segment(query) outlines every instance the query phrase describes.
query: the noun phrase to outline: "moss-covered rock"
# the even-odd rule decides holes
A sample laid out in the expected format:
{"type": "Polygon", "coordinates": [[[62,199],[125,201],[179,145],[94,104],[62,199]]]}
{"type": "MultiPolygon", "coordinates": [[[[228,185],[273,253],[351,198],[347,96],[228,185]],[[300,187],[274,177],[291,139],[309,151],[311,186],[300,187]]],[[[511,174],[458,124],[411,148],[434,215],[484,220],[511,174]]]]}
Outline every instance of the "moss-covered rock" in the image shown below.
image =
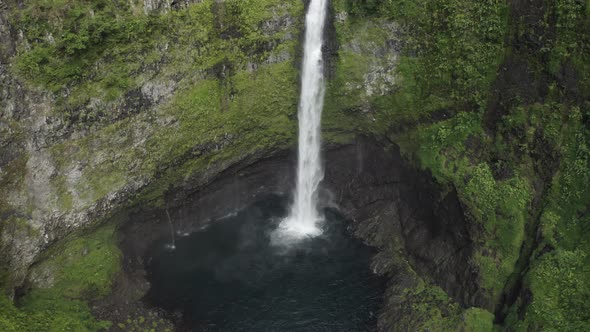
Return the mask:
{"type": "MultiPolygon", "coordinates": [[[[2,105],[12,112],[1,112],[0,145],[0,194],[2,285],[11,294],[14,287],[23,284],[29,266],[36,261],[28,276],[28,285],[33,287],[22,300],[22,308],[29,316],[41,311],[54,314],[56,321],[43,321],[47,326],[36,330],[68,328],[72,330],[95,329],[85,302],[107,294],[118,264],[111,228],[80,237],[80,229],[92,229],[119,208],[136,204],[158,204],[170,187],[203,186],[225,169],[246,158],[290,147],[295,141],[298,80],[296,67],[303,8],[301,1],[250,0],[246,1],[200,1],[172,8],[149,2],[114,3],[69,1],[54,2],[34,1],[19,6],[9,1],[0,18],[0,37],[13,40],[11,52],[2,52],[2,105]],[[85,317],[71,315],[72,322],[60,321],[74,310],[85,317]]],[[[27,328],[37,323],[31,320],[27,328]]]]}
{"type": "MultiPolygon", "coordinates": [[[[75,230],[101,220],[119,207],[142,201],[158,200],[170,185],[181,186],[189,180],[202,185],[230,165],[253,154],[266,152],[292,145],[296,131],[297,85],[296,57],[304,5],[298,1],[203,1],[176,8],[142,10],[143,4],[90,3],[67,1],[58,3],[30,2],[20,7],[8,2],[9,22],[2,22],[2,31],[21,31],[22,39],[16,40],[14,57],[5,59],[12,74],[7,86],[11,89],[25,89],[22,114],[2,113],[3,119],[10,120],[2,137],[2,151],[15,155],[3,168],[0,204],[3,214],[16,215],[37,232],[27,240],[20,239],[21,248],[10,248],[14,243],[3,241],[4,251],[12,270],[20,277],[11,279],[9,286],[22,283],[24,271],[41,250],[75,230]],[[10,142],[9,148],[4,149],[4,142],[10,142]],[[21,255],[16,265],[16,251],[21,255]]],[[[19,101],[9,95],[6,107],[15,108],[19,101]]]]}
{"type": "MultiPolygon", "coordinates": [[[[483,292],[474,295],[480,298],[479,304],[495,314],[494,321],[509,329],[529,329],[584,330],[590,324],[581,305],[576,313],[571,304],[586,296],[587,289],[581,266],[585,264],[586,242],[578,235],[585,233],[588,201],[586,191],[589,166],[585,150],[588,143],[587,100],[590,95],[588,87],[588,3],[575,1],[542,2],[534,1],[524,4],[517,1],[476,3],[460,1],[341,1],[341,8],[361,22],[391,18],[396,20],[407,34],[405,47],[397,63],[396,90],[379,101],[375,117],[391,140],[400,144],[407,157],[419,166],[431,171],[440,182],[456,188],[466,213],[472,220],[471,238],[477,243],[471,263],[478,271],[476,278],[483,292]],[[572,319],[548,319],[551,311],[572,319]],[[556,301],[559,292],[568,295],[568,301],[556,301]],[[564,283],[548,277],[548,273],[565,278],[564,283]],[[569,282],[564,273],[576,276],[569,282]]],[[[416,295],[417,308],[426,313],[437,313],[440,306],[416,295]]],[[[473,326],[477,330],[491,330],[491,321],[486,313],[485,324],[473,326]]],[[[413,325],[423,328],[424,320],[420,320],[413,325]]]]}
{"type": "Polygon", "coordinates": [[[33,266],[30,271],[29,280],[34,288],[55,288],[63,297],[81,299],[93,299],[109,294],[113,278],[120,268],[121,259],[114,232],[114,225],[108,225],[100,228],[87,235],[72,235],[71,239],[54,247],[45,253],[40,263],[33,266]]]}
{"type": "Polygon", "coordinates": [[[84,235],[74,234],[70,239],[48,251],[41,262],[33,267],[29,279],[33,288],[20,300],[16,309],[4,295],[0,300],[0,324],[4,331],[93,331],[104,330],[110,326],[109,322],[96,320],[91,313],[90,309],[85,301],[98,298],[109,293],[114,277],[120,269],[121,259],[114,232],[114,224],[100,228],[84,235]]]}

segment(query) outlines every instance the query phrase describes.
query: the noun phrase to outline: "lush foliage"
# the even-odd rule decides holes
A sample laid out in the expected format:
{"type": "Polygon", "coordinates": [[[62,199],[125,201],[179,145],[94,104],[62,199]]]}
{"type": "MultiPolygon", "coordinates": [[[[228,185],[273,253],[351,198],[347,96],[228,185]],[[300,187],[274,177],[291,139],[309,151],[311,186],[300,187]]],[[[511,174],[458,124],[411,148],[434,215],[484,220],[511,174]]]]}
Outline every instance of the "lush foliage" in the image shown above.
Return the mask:
{"type": "MultiPolygon", "coordinates": [[[[487,289],[492,302],[498,302],[502,292],[515,288],[515,280],[526,274],[523,291],[509,311],[506,325],[518,330],[587,330],[590,324],[584,299],[588,297],[588,242],[584,236],[589,230],[588,210],[590,179],[588,109],[590,66],[589,48],[590,10],[589,2],[568,0],[535,3],[523,7],[514,2],[488,1],[367,1],[340,1],[338,10],[346,10],[359,22],[377,18],[391,18],[402,23],[408,35],[405,53],[398,62],[398,91],[374,101],[372,106],[378,110],[377,121],[413,160],[431,171],[440,181],[456,188],[469,216],[482,228],[475,237],[477,248],[472,261],[480,269],[480,285],[487,289]],[[545,87],[536,91],[529,86],[545,87]]],[[[436,312],[442,305],[417,297],[421,312],[436,312]]],[[[429,319],[423,319],[423,326],[433,327],[429,319]]],[[[488,323],[476,330],[490,330],[488,323]]],[[[449,329],[439,325],[435,330],[449,329]]]]}
{"type": "Polygon", "coordinates": [[[496,180],[490,165],[485,161],[488,157],[482,149],[486,144],[480,118],[476,113],[460,113],[454,118],[421,128],[409,136],[411,140],[422,142],[416,153],[423,166],[432,170],[434,175],[443,183],[453,183],[472,220],[481,226],[481,232],[478,239],[481,245],[474,258],[480,269],[482,286],[488,290],[491,297],[497,298],[502,290],[506,280],[513,271],[523,239],[528,206],[531,198],[531,189],[527,179],[519,174],[507,179],[496,180]]]}
{"type": "Polygon", "coordinates": [[[46,259],[32,270],[32,274],[39,278],[51,278],[50,284],[31,290],[24,298],[20,300],[18,309],[3,295],[0,299],[0,330],[10,332],[35,331],[93,331],[104,330],[111,326],[109,322],[97,321],[92,315],[86,301],[96,299],[109,293],[115,274],[119,271],[120,263],[120,254],[113,235],[114,226],[108,226],[97,230],[90,234],[82,236],[78,235],[53,249],[48,253],[46,259]]]}
{"type": "MultiPolygon", "coordinates": [[[[520,330],[534,329],[553,330],[586,330],[590,323],[590,310],[586,300],[590,293],[590,274],[589,265],[590,242],[586,235],[590,227],[590,217],[588,213],[588,203],[590,199],[590,130],[579,121],[590,116],[589,109],[586,105],[583,112],[578,108],[568,109],[568,121],[554,120],[554,124],[559,128],[559,135],[548,134],[552,137],[556,137],[555,143],[560,147],[562,159],[561,166],[553,180],[539,224],[540,237],[531,266],[524,280],[527,290],[532,293],[532,300],[528,304],[522,295],[512,308],[508,320],[520,330]],[[517,312],[519,308],[526,313],[522,321],[517,320],[517,312]]],[[[545,127],[551,127],[550,123],[545,122],[545,127]]]]}
{"type": "Polygon", "coordinates": [[[242,67],[249,61],[260,61],[266,59],[273,48],[284,35],[263,32],[261,23],[273,15],[269,8],[279,8],[284,11],[275,13],[282,16],[293,7],[278,7],[279,1],[274,0],[262,1],[258,0],[215,2],[211,0],[189,6],[184,10],[171,10],[165,13],[153,12],[145,15],[140,5],[128,2],[63,0],[55,1],[36,0],[28,2],[22,10],[16,10],[13,16],[15,26],[21,28],[30,47],[22,50],[16,61],[17,72],[35,84],[55,92],[62,104],[62,110],[79,117],[79,108],[95,97],[110,102],[141,83],[152,71],[167,68],[163,74],[187,75],[187,71],[218,74],[218,68],[228,63],[235,67],[242,67]]]}
{"type": "Polygon", "coordinates": [[[156,198],[173,183],[178,183],[198,170],[202,171],[215,162],[244,156],[249,153],[292,143],[296,130],[294,118],[297,106],[297,75],[293,62],[299,25],[297,21],[282,27],[282,21],[301,16],[303,6],[300,2],[259,1],[204,1],[182,9],[146,15],[133,5],[98,4],[74,1],[63,6],[52,5],[46,11],[42,1],[29,3],[18,14],[17,24],[27,27],[26,34],[32,49],[17,56],[18,71],[33,83],[56,92],[60,104],[55,115],[76,126],[93,126],[88,136],[52,145],[51,150],[56,165],[62,172],[52,179],[60,210],[84,209],[114,190],[122,189],[130,178],[143,179],[150,174],[160,174],[161,182],[153,185],[143,197],[156,198]],[[156,84],[162,83],[174,90],[174,96],[152,113],[118,119],[122,113],[139,111],[120,104],[122,99],[109,100],[136,88],[157,74],[156,84]],[[55,39],[72,27],[109,25],[111,30],[99,40],[88,39],[85,47],[76,47],[71,53],[59,45],[70,45],[71,40],[55,39]],[[21,65],[38,50],[49,49],[58,54],[55,64],[40,62],[30,68],[21,65]],[[65,172],[84,159],[91,164],[82,170],[84,182],[70,183],[65,172]],[[78,66],[84,76],[55,76],[33,71],[36,65],[44,71],[60,71],[69,65],[78,66]],[[105,75],[122,78],[132,83],[114,88],[115,95],[104,85],[105,75]],[[102,156],[98,153],[106,147],[113,153],[102,156]],[[89,66],[82,66],[77,60],[88,62],[89,66]],[[39,38],[51,33],[53,39],[39,38]],[[117,16],[108,14],[117,7],[117,16]],[[175,174],[163,174],[166,169],[175,174]],[[28,16],[40,18],[30,21],[28,16]],[[54,23],[49,27],[44,20],[54,23]]]}
{"type": "Polygon", "coordinates": [[[455,301],[449,298],[445,291],[439,287],[419,281],[417,285],[410,289],[407,289],[403,296],[403,300],[408,308],[408,313],[399,318],[397,327],[401,330],[408,330],[419,326],[425,330],[432,331],[491,331],[493,327],[493,314],[483,309],[475,308],[462,309],[455,301]]]}
{"type": "MultiPolygon", "coordinates": [[[[565,0],[550,1],[522,16],[512,1],[433,0],[334,0],[335,12],[349,14],[335,24],[341,48],[328,86],[324,127],[329,141],[345,140],[354,133],[372,131],[398,142],[408,157],[429,171],[441,182],[456,189],[474,228],[475,252],[471,261],[479,270],[479,283],[493,304],[524,275],[522,293],[507,311],[506,324],[518,330],[587,330],[590,310],[585,300],[590,296],[590,243],[585,235],[589,232],[590,172],[590,34],[590,6],[587,1],[565,0]],[[387,56],[382,48],[398,33],[404,33],[404,50],[393,73],[378,71],[387,56]],[[501,79],[515,62],[521,66],[515,87],[533,87],[497,92],[506,82],[501,79]],[[371,82],[367,72],[380,76],[371,82]]],[[[68,121],[95,125],[88,136],[55,144],[51,150],[60,175],[52,179],[62,210],[82,209],[133,181],[156,177],[139,198],[153,203],[171,186],[208,171],[213,165],[291,145],[295,137],[297,75],[293,61],[299,25],[287,31],[268,31],[264,22],[287,15],[301,18],[303,6],[299,1],[258,0],[201,1],[182,10],[145,14],[139,5],[114,1],[32,0],[13,14],[15,26],[23,31],[26,42],[16,59],[16,73],[32,84],[51,91],[58,100],[57,115],[68,121]],[[175,96],[152,113],[114,121],[99,121],[117,107],[121,97],[154,77],[174,82],[175,96]],[[90,165],[81,170],[83,182],[71,184],[63,174],[83,159],[90,165]],[[93,98],[110,104],[101,108],[92,103],[93,98]]],[[[1,299],[0,330],[98,329],[104,325],[91,319],[84,300],[107,293],[118,257],[109,244],[108,230],[97,238],[83,238],[56,249],[36,270],[50,269],[56,276],[52,288],[32,290],[18,309],[1,299]]],[[[491,330],[493,316],[480,308],[462,309],[437,286],[421,284],[404,294],[416,321],[411,324],[434,330],[491,330]]],[[[1,181],[22,181],[23,160],[15,161],[5,169],[18,175],[6,177],[1,181]]],[[[0,182],[0,190],[17,184],[0,182]]]]}
{"type": "Polygon", "coordinates": [[[46,87],[55,92],[61,92],[68,97],[72,93],[74,98],[85,98],[76,94],[77,90],[85,88],[84,94],[97,89],[104,90],[105,95],[112,98],[133,85],[131,77],[138,74],[140,59],[156,46],[158,33],[163,29],[162,23],[154,16],[133,15],[129,4],[125,2],[95,1],[90,2],[64,0],[60,1],[32,1],[22,10],[18,11],[14,17],[16,25],[21,28],[32,48],[20,56],[17,62],[17,68],[20,73],[34,82],[46,87]],[[81,83],[88,80],[96,83],[97,87],[89,87],[81,83]],[[106,60],[97,66],[97,61],[102,58],[106,60]],[[82,85],[73,89],[74,84],[82,85]]]}
{"type": "MultiPolygon", "coordinates": [[[[407,34],[406,56],[402,57],[398,65],[399,76],[403,81],[400,85],[400,91],[388,99],[387,106],[382,108],[382,113],[391,116],[395,119],[428,117],[430,113],[443,109],[454,111],[469,109],[474,110],[484,110],[489,94],[489,87],[495,76],[496,70],[504,55],[504,41],[507,19],[507,7],[504,1],[466,1],[462,0],[442,1],[422,0],[420,1],[383,1],[347,2],[357,11],[366,10],[365,15],[377,15],[390,18],[404,24],[407,34]]],[[[388,124],[396,120],[388,119],[388,124]]]]}
{"type": "Polygon", "coordinates": [[[111,325],[107,322],[98,322],[93,318],[87,305],[83,302],[75,300],[69,300],[65,301],[57,296],[53,296],[47,297],[41,310],[32,311],[16,308],[4,295],[0,299],[0,330],[8,332],[65,331],[98,331],[105,330],[111,325]]]}

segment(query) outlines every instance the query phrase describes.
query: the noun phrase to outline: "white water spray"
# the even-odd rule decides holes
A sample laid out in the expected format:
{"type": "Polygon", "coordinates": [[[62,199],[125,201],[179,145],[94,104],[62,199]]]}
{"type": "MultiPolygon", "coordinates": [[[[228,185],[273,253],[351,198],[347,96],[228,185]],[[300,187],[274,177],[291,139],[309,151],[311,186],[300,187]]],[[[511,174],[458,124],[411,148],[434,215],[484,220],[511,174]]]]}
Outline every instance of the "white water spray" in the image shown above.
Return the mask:
{"type": "Polygon", "coordinates": [[[299,140],[297,178],[294,202],[288,218],[281,223],[280,230],[292,237],[304,237],[320,235],[321,231],[318,224],[322,219],[317,208],[319,182],[323,179],[323,170],[320,157],[321,141],[321,115],[324,99],[324,83],[322,57],[323,34],[327,11],[327,0],[311,0],[306,18],[306,27],[302,73],[302,81],[300,101],[298,113],[299,121],[299,140]]]}

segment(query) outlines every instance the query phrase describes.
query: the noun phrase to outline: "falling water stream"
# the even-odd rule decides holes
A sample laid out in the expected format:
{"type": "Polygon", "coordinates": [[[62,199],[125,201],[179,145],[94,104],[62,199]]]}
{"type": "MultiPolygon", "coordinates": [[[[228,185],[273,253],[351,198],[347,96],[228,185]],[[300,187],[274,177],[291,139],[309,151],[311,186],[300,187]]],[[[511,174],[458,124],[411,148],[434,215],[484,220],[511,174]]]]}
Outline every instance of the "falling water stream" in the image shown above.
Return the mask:
{"type": "Polygon", "coordinates": [[[311,0],[306,18],[306,29],[299,114],[299,141],[297,177],[293,203],[289,206],[285,197],[270,195],[228,217],[211,221],[210,226],[175,240],[176,250],[166,250],[167,237],[153,247],[146,260],[151,289],[145,299],[150,303],[169,312],[179,331],[374,331],[384,288],[384,279],[372,273],[368,264],[375,251],[349,235],[346,219],[336,211],[318,206],[318,187],[323,177],[320,153],[321,139],[320,126],[324,95],[324,83],[322,57],[322,39],[327,11],[327,0],[311,0]]]}
{"type": "Polygon", "coordinates": [[[324,83],[322,57],[323,34],[327,11],[327,0],[311,0],[306,18],[306,27],[302,76],[301,94],[298,114],[299,118],[299,139],[297,177],[293,206],[287,219],[281,223],[280,231],[289,236],[298,238],[318,235],[322,232],[318,224],[322,220],[317,207],[318,186],[323,177],[323,171],[320,154],[321,140],[321,115],[324,99],[324,83]]]}

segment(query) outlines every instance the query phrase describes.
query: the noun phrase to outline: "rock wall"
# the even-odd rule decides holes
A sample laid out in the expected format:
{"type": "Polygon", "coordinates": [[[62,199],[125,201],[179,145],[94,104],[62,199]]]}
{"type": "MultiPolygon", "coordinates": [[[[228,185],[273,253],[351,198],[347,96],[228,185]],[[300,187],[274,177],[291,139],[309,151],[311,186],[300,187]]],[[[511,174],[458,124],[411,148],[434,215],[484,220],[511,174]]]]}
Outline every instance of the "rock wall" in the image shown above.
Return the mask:
{"type": "Polygon", "coordinates": [[[202,183],[240,160],[269,152],[292,143],[295,130],[293,116],[296,111],[297,79],[295,57],[301,25],[302,4],[298,2],[253,1],[249,3],[201,1],[182,4],[147,1],[143,7],[121,7],[118,18],[108,22],[111,8],[71,2],[80,13],[79,24],[70,26],[71,12],[64,8],[51,6],[40,12],[37,2],[23,4],[10,1],[0,13],[0,77],[2,84],[0,91],[0,217],[2,221],[1,262],[7,290],[22,284],[28,267],[44,249],[73,232],[99,223],[118,209],[140,200],[156,201],[167,188],[182,182],[186,178],[198,178],[202,183]],[[115,25],[100,38],[120,55],[104,54],[104,46],[88,43],[75,50],[66,50],[68,33],[82,36],[92,30],[71,31],[100,23],[115,25]],[[120,42],[121,33],[135,33],[130,21],[153,30],[151,34],[120,42]],[[233,25],[236,30],[236,36],[225,36],[217,24],[233,25]],[[37,53],[53,51],[54,60],[38,60],[37,53]],[[66,71],[69,63],[86,72],[72,76],[66,71]],[[43,31],[47,35],[60,37],[38,39],[33,31],[43,31]],[[249,40],[238,47],[237,41],[247,36],[249,40]],[[80,63],[88,60],[96,62],[91,66],[80,63]],[[39,21],[29,21],[28,17],[40,17],[39,21]],[[187,22],[194,24],[184,31],[187,22]],[[44,70],[55,65],[52,72],[44,70]]]}
{"type": "MultiPolygon", "coordinates": [[[[0,37],[3,41],[1,73],[3,82],[1,148],[3,161],[0,209],[4,221],[2,265],[9,276],[7,289],[22,284],[28,267],[42,251],[71,233],[98,224],[118,209],[147,201],[160,205],[167,190],[187,182],[204,184],[232,165],[283,150],[295,143],[299,61],[304,3],[299,1],[250,0],[242,2],[231,1],[149,2],[120,6],[116,4],[101,7],[72,1],[70,9],[51,6],[39,12],[40,4],[8,2],[1,16],[0,37]],[[99,36],[91,35],[98,23],[113,27],[99,36]],[[115,11],[119,14],[113,19],[109,11],[115,11]],[[80,17],[73,17],[74,8],[80,17]]],[[[362,30],[349,34],[344,43],[338,36],[343,25],[349,29],[344,12],[335,7],[327,34],[327,74],[336,84],[330,84],[325,113],[326,141],[345,143],[375,119],[364,114],[370,109],[351,105],[368,105],[368,98],[391,91],[393,70],[399,48],[397,28],[391,22],[382,35],[365,43],[362,39],[382,22],[368,22],[362,30]],[[362,57],[370,60],[353,71],[343,70],[349,62],[362,57]],[[382,66],[389,73],[374,75],[382,66]]]]}

